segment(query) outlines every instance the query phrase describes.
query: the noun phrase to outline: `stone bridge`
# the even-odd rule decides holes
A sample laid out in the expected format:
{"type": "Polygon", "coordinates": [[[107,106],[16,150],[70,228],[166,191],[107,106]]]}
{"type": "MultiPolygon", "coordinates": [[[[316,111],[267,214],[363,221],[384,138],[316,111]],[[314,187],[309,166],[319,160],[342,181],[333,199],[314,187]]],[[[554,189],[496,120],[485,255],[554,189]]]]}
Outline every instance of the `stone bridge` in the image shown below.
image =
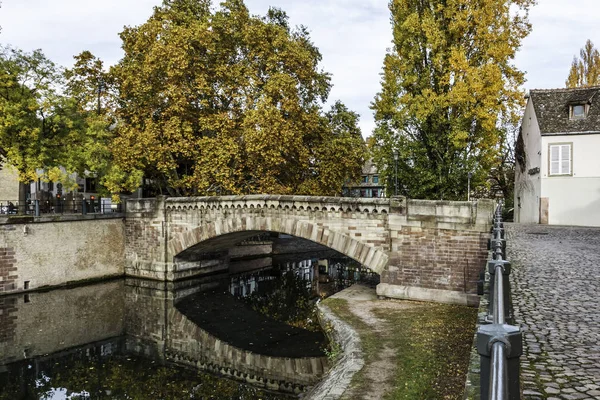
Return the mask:
{"type": "Polygon", "coordinates": [[[491,200],[464,202],[413,200],[400,197],[375,199],[268,195],[139,199],[127,201],[126,228],[126,275],[168,281],[174,281],[223,269],[228,263],[226,250],[237,243],[263,232],[277,232],[309,240],[339,252],[357,261],[379,274],[382,278],[377,290],[379,296],[469,304],[477,303],[476,287],[479,273],[487,258],[487,242],[494,206],[491,200]]]}

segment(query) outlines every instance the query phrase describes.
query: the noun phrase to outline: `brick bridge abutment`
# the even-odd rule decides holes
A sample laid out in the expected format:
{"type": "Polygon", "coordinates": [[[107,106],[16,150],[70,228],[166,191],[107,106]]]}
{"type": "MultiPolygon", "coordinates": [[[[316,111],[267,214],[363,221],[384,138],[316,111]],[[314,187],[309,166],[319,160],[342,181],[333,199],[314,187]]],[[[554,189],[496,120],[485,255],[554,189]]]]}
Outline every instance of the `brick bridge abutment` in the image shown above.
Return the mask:
{"type": "Polygon", "coordinates": [[[494,207],[493,200],[461,202],[415,200],[398,197],[377,199],[264,195],[144,199],[128,200],[127,207],[125,245],[126,260],[125,275],[160,280],[173,281],[207,273],[220,261],[220,255],[237,242],[264,232],[282,233],[309,240],[337,251],[361,263],[382,276],[376,292],[381,296],[395,298],[475,305],[478,301],[477,284],[479,273],[487,258],[487,241],[494,207]]]}

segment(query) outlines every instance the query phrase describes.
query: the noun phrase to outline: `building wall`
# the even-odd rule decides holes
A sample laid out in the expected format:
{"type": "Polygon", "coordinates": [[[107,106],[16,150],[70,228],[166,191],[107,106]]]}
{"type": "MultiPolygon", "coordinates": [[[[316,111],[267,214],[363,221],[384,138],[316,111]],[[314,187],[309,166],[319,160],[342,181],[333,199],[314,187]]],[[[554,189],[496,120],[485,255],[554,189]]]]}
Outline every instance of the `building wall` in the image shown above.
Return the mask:
{"type": "Polygon", "coordinates": [[[542,137],[541,198],[547,198],[548,206],[548,224],[559,225],[600,226],[600,158],[597,153],[600,148],[600,134],[590,134],[588,135],[554,135],[542,137]],[[572,143],[572,176],[549,176],[549,156],[548,151],[549,145],[556,143],[572,143]]]}
{"type": "Polygon", "coordinates": [[[0,294],[61,284],[77,281],[96,279],[124,274],[124,224],[122,219],[83,220],[79,221],[36,223],[11,223],[10,218],[8,223],[0,224],[0,294]]]}
{"type": "Polygon", "coordinates": [[[526,162],[524,171],[521,171],[519,162],[516,166],[514,204],[515,210],[514,214],[515,222],[526,223],[538,223],[540,218],[541,177],[542,161],[541,135],[538,123],[531,99],[527,103],[521,127],[521,133],[524,143],[524,148],[526,156],[526,162]],[[535,172],[537,168],[539,172],[535,172]]]}
{"type": "Polygon", "coordinates": [[[353,197],[360,197],[375,198],[386,197],[385,188],[382,178],[372,160],[367,160],[363,166],[361,178],[359,182],[349,183],[345,184],[342,192],[342,196],[353,197]]]}
{"type": "Polygon", "coordinates": [[[7,165],[2,165],[0,171],[0,203],[7,201],[15,201],[19,200],[19,184],[17,172],[11,167],[7,165]]]}

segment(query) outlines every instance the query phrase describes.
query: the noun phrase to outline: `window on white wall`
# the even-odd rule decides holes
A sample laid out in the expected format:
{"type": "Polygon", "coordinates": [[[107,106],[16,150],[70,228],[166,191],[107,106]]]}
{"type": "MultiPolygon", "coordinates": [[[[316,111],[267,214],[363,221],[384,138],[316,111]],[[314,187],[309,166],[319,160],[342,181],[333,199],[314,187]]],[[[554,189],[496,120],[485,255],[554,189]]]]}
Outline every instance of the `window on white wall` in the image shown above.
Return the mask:
{"type": "Polygon", "coordinates": [[[572,175],[572,143],[563,143],[561,144],[550,144],[549,147],[550,162],[549,167],[549,175],[572,175]]]}

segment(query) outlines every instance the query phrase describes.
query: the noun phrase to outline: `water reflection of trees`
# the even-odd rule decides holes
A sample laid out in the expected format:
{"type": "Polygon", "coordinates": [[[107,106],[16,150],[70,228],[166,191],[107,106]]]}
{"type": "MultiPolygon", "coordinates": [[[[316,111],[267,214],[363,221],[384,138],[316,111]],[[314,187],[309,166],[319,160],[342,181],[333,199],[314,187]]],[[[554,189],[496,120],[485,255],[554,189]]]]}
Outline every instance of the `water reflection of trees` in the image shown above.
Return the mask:
{"type": "Polygon", "coordinates": [[[251,291],[233,291],[235,295],[255,310],[277,321],[293,326],[317,332],[321,330],[317,318],[315,303],[316,298],[311,281],[306,279],[303,269],[295,269],[291,268],[287,270],[281,269],[270,270],[270,275],[265,276],[265,272],[246,276],[245,282],[250,282],[250,286],[255,289],[251,291]]]}
{"type": "Polygon", "coordinates": [[[318,298],[325,298],[358,282],[376,285],[379,281],[379,276],[359,263],[346,257],[337,258],[294,260],[277,263],[270,269],[232,276],[230,283],[230,293],[251,306],[254,310],[286,324],[314,331],[322,330],[318,324],[315,303],[318,298]]]}
{"type": "Polygon", "coordinates": [[[281,394],[272,394],[259,389],[198,371],[149,360],[140,357],[110,352],[105,345],[83,348],[65,356],[42,360],[28,360],[17,367],[11,369],[11,375],[0,380],[0,400],[33,399],[90,399],[107,400],[188,399],[263,399],[267,400],[289,398],[281,394]]]}
{"type": "Polygon", "coordinates": [[[374,286],[380,282],[379,275],[355,261],[347,258],[339,258],[335,259],[329,259],[327,263],[320,263],[319,268],[319,277],[321,283],[333,283],[333,293],[340,291],[356,283],[361,283],[374,286]],[[326,280],[321,278],[326,276],[326,280]]]}

